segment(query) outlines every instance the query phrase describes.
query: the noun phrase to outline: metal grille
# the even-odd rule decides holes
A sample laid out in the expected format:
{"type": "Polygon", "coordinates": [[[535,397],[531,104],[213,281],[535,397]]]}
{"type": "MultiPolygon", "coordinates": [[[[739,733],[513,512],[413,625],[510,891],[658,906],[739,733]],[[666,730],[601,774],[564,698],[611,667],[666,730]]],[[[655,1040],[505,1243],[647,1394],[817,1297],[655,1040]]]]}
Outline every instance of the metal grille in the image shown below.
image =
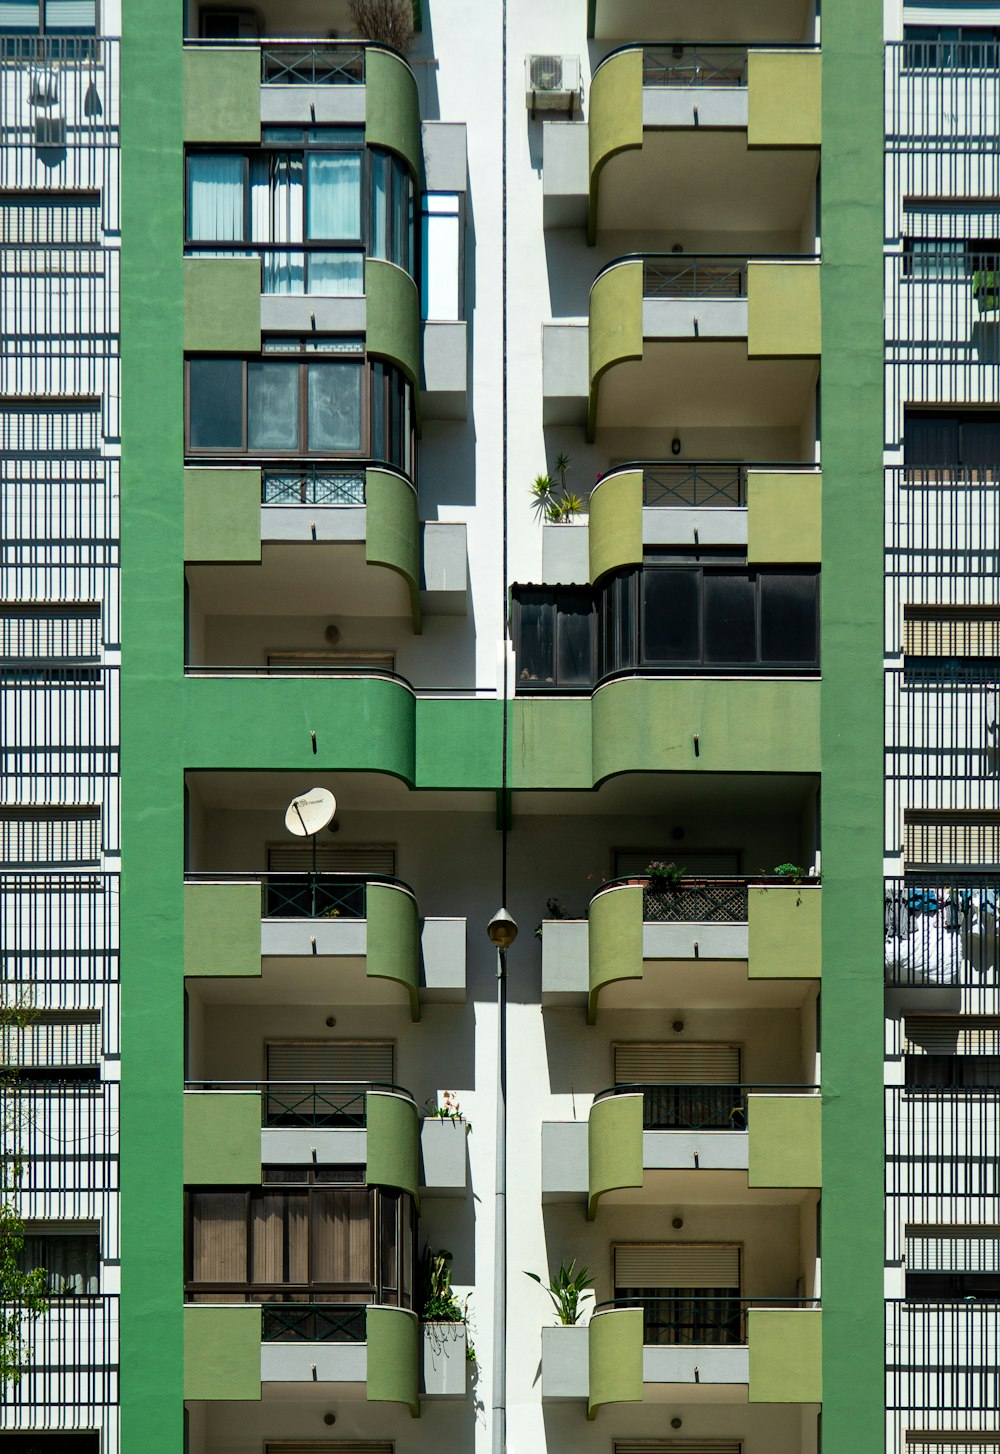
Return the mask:
{"type": "Polygon", "coordinates": [[[100,607],[96,604],[61,603],[22,605],[0,602],[0,657],[12,660],[35,659],[96,659],[100,652],[100,607]]]}
{"type": "Polygon", "coordinates": [[[933,1015],[916,1015],[906,1014],[905,1021],[904,1054],[986,1055],[993,1056],[1000,1054],[1000,1017],[937,1014],[933,1015]]]}
{"type": "Polygon", "coordinates": [[[270,41],[260,49],[261,63],[261,79],[264,84],[287,85],[356,85],[365,83],[365,50],[355,42],[327,42],[319,45],[279,44],[270,41]]]}
{"type": "MultiPolygon", "coordinates": [[[[0,1405],[12,1410],[30,1408],[46,1409],[87,1407],[106,1408],[117,1404],[119,1383],[118,1356],[119,1301],[117,1295],[97,1295],[51,1296],[47,1311],[36,1319],[24,1313],[19,1320],[22,1369],[19,1381],[7,1384],[0,1394],[0,1405]]],[[[18,1314],[18,1305],[7,1304],[1,1311],[18,1314]]]]}
{"type": "Polygon", "coordinates": [[[678,45],[667,46],[647,46],[642,48],[643,86],[682,86],[745,87],[747,83],[747,48],[743,46],[705,45],[678,45]]]}
{"type": "Polygon", "coordinates": [[[0,1085],[0,1109],[3,1113],[3,1171],[11,1177],[19,1167],[16,1182],[19,1197],[34,1193],[53,1193],[65,1196],[75,1193],[118,1191],[118,1128],[119,1088],[116,1082],[65,1081],[47,1080],[0,1085]]]}
{"type": "Polygon", "coordinates": [[[51,247],[55,245],[92,246],[99,242],[100,222],[100,200],[97,194],[81,195],[51,193],[27,194],[7,193],[0,196],[0,243],[25,247],[51,247]]]}
{"type": "Polygon", "coordinates": [[[39,1068],[96,1066],[100,1060],[101,1040],[100,1018],[95,1015],[61,1015],[43,1010],[25,1026],[0,1026],[0,1064],[24,1070],[39,1068]]]}
{"type": "Polygon", "coordinates": [[[996,43],[962,43],[927,41],[905,41],[886,44],[886,137],[890,149],[918,144],[927,148],[933,143],[945,150],[959,141],[970,147],[995,148],[1000,130],[1000,57],[996,43]]]}
{"type": "MultiPolygon", "coordinates": [[[[118,876],[104,873],[66,874],[32,874],[0,873],[0,943],[4,944],[0,967],[0,998],[7,994],[21,999],[30,992],[33,1002],[70,1009],[94,1007],[118,977],[118,876]]],[[[116,1036],[117,1015],[105,1017],[109,1035],[116,1036]]],[[[110,1053],[116,1053],[116,1038],[109,1045],[110,1053]]]]}
{"type": "Polygon", "coordinates": [[[98,401],[79,402],[67,399],[54,403],[45,403],[8,399],[0,401],[0,450],[9,455],[27,455],[96,452],[100,445],[100,406],[98,401]]]}
{"type": "Polygon", "coordinates": [[[98,809],[0,807],[0,865],[15,866],[26,864],[48,865],[98,863],[100,856],[100,814],[98,809]]]}
{"type": "Polygon", "coordinates": [[[677,466],[665,465],[643,470],[643,505],[647,507],[680,506],[700,507],[723,507],[742,506],[746,504],[746,469],[740,465],[691,464],[677,466]]]}
{"type": "Polygon", "coordinates": [[[716,922],[745,923],[748,919],[748,889],[746,880],[706,880],[699,882],[683,882],[676,887],[662,890],[645,887],[643,891],[643,919],[647,922],[716,922]]]}
{"type": "Polygon", "coordinates": [[[932,1227],[906,1226],[906,1268],[912,1272],[977,1272],[1000,1273],[1000,1227],[932,1227]]]}
{"type": "Polygon", "coordinates": [[[745,298],[747,286],[747,263],[745,258],[719,257],[700,258],[687,255],[670,258],[643,259],[643,298],[717,298],[745,298]]]}
{"type": "Polygon", "coordinates": [[[887,1372],[887,1409],[910,1412],[980,1411],[994,1415],[1000,1399],[1000,1304],[889,1301],[886,1306],[887,1372]]]}
{"type": "Polygon", "coordinates": [[[366,1340],[366,1307],[362,1305],[280,1303],[262,1305],[262,1341],[351,1342],[355,1344],[366,1340]]]}
{"type": "Polygon", "coordinates": [[[1000,812],[982,811],[925,811],[912,809],[905,812],[904,819],[904,851],[908,863],[915,866],[939,867],[979,866],[1000,865],[1000,812]]]}
{"type": "Polygon", "coordinates": [[[262,475],[262,503],[266,505],[339,505],[359,506],[365,504],[365,471],[327,471],[313,468],[289,471],[265,470],[262,475]]]}

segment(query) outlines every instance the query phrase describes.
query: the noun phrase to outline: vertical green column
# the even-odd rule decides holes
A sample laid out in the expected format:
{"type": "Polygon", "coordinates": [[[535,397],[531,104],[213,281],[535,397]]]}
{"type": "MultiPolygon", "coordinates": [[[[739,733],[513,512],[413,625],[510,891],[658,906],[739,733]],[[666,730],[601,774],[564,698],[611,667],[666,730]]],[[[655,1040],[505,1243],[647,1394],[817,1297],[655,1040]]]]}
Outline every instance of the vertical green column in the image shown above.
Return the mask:
{"type": "Polygon", "coordinates": [[[122,74],[122,188],[123,248],[121,282],[122,380],[122,758],[123,868],[121,902],[122,1029],[121,1175],[122,1194],[121,1411],[123,1448],[150,1454],[177,1454],[183,1443],[182,1197],[183,1185],[182,1057],[183,1053],[183,830],[181,761],[183,640],[182,33],[180,8],[151,0],[129,0],[123,7],[122,74]]]}
{"type": "Polygon", "coordinates": [[[864,0],[829,0],[823,11],[822,266],[822,450],[823,454],[822,669],[823,987],[822,991],[823,1165],[823,1447],[826,1454],[881,1450],[884,1440],[882,983],[882,716],[883,548],[882,453],[883,422],[882,325],[883,48],[881,7],[864,0]]]}

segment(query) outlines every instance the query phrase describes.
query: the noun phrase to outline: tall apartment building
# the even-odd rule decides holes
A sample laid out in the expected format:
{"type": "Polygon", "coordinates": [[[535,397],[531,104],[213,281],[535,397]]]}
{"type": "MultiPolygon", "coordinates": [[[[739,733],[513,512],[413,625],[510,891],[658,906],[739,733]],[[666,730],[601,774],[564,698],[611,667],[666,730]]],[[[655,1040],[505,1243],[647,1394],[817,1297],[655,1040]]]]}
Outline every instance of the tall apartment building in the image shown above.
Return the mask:
{"type": "Polygon", "coordinates": [[[348,0],[0,0],[0,1004],[25,1013],[0,1031],[4,1196],[25,1223],[21,1266],[47,1268],[47,1310],[0,1307],[21,1368],[0,1390],[0,1454],[901,1454],[1000,1452],[1000,930],[1000,589],[1000,7],[801,0],[421,0],[409,53],[354,35],[348,0]],[[542,1287],[568,1263],[590,1271],[578,1322],[559,1323],[542,1287]],[[427,1263],[444,1255],[463,1322],[428,1306],[427,1263]],[[333,796],[312,836],[290,803],[333,796]]]}

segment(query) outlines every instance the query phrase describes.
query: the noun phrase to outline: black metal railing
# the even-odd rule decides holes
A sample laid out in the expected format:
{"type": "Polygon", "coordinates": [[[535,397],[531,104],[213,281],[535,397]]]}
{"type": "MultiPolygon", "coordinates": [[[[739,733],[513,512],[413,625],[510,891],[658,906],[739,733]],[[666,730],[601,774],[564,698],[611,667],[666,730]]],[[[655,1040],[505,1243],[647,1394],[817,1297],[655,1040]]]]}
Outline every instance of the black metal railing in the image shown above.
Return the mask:
{"type": "Polygon", "coordinates": [[[913,1302],[892,1299],[886,1303],[886,1341],[887,1407],[890,1412],[987,1412],[993,1416],[1000,1401],[1000,1303],[948,1302],[913,1302]]]}
{"type": "Polygon", "coordinates": [[[293,469],[263,469],[262,474],[262,505],[363,506],[366,502],[366,478],[364,469],[350,470],[333,470],[315,466],[306,466],[293,469]]]}
{"type": "Polygon", "coordinates": [[[967,259],[961,267],[952,271],[949,263],[936,272],[928,265],[915,272],[907,255],[894,253],[885,257],[885,316],[887,363],[900,365],[977,366],[994,371],[1000,359],[1000,255],[985,255],[967,259]]]}
{"type": "Polygon", "coordinates": [[[885,882],[885,980],[890,987],[906,987],[994,989],[1000,986],[1000,875],[993,880],[960,877],[952,881],[920,883],[902,878],[888,878],[885,882]]]}
{"type": "Polygon", "coordinates": [[[643,1129],[651,1130],[747,1131],[747,1099],[751,1094],[796,1095],[818,1094],[818,1087],[794,1085],[698,1084],[666,1084],[658,1083],[621,1083],[596,1093],[595,1104],[611,1097],[641,1094],[643,1099],[643,1129]]]}
{"type": "Polygon", "coordinates": [[[118,668],[105,666],[53,666],[26,661],[0,663],[0,776],[18,785],[23,800],[30,800],[36,788],[54,778],[72,777],[83,800],[92,802],[104,781],[117,775],[119,768],[118,718],[118,668]]]}
{"type": "Polygon", "coordinates": [[[372,1092],[395,1095],[416,1105],[408,1091],[392,1083],[368,1081],[259,1081],[200,1080],[185,1082],[185,1090],[195,1092],[256,1092],[262,1096],[262,1127],[319,1127],[335,1129],[360,1129],[366,1127],[368,1095],[372,1092]]]}
{"type": "Polygon", "coordinates": [[[20,1364],[19,1373],[0,1388],[0,1405],[12,1409],[63,1409],[112,1408],[119,1400],[119,1300],[117,1294],[80,1294],[68,1296],[50,1295],[47,1310],[35,1317],[17,1303],[0,1304],[0,1317],[13,1317],[15,1361],[20,1364]]]}
{"type": "MultiPolygon", "coordinates": [[[[14,872],[0,874],[0,942],[4,948],[0,964],[0,998],[8,986],[12,996],[32,1002],[34,989],[46,1007],[74,1009],[93,1005],[95,987],[112,985],[118,980],[118,876],[105,873],[46,873],[14,872]]],[[[104,1028],[111,1035],[117,1027],[109,1021],[104,1028]]],[[[117,1053],[117,1044],[112,1042],[109,1053],[117,1053]]]]}
{"type": "Polygon", "coordinates": [[[648,299],[695,298],[745,298],[747,294],[747,259],[719,255],[697,256],[686,254],[643,258],[643,297],[648,299]]]}
{"type": "Polygon", "coordinates": [[[366,1304],[306,1303],[285,1302],[281,1303],[264,1303],[262,1307],[262,1338],[264,1342],[289,1341],[363,1343],[366,1339],[366,1304]]]}
{"type": "Polygon", "coordinates": [[[817,1299],[790,1298],[786,1299],[746,1298],[725,1289],[707,1291],[692,1289],[690,1293],[660,1294],[652,1290],[618,1288],[614,1299],[598,1303],[593,1311],[597,1316],[613,1311],[638,1308],[643,1312],[643,1341],[646,1346],[738,1345],[747,1343],[747,1313],[756,1308],[814,1309],[820,1306],[817,1299]]]}
{"type": "Polygon", "coordinates": [[[369,884],[387,885],[412,895],[412,890],[401,881],[390,876],[370,874],[366,876],[332,872],[290,872],[269,871],[257,873],[188,873],[185,877],[188,882],[258,883],[261,888],[262,918],[289,918],[364,919],[367,915],[367,888],[369,884]]]}
{"type": "Polygon", "coordinates": [[[643,506],[650,507],[688,506],[697,508],[746,506],[747,467],[739,464],[692,463],[680,465],[663,465],[643,468],[643,506]]]}
{"type": "Polygon", "coordinates": [[[6,1082],[0,1088],[0,1158],[7,1181],[21,1193],[42,1192],[60,1193],[117,1191],[119,1184],[118,1134],[119,1084],[95,1079],[22,1079],[6,1082]]]}
{"type": "Polygon", "coordinates": [[[643,87],[687,87],[691,86],[742,87],[747,86],[747,65],[748,47],[713,43],[679,44],[643,46],[642,53],[643,87]]]}

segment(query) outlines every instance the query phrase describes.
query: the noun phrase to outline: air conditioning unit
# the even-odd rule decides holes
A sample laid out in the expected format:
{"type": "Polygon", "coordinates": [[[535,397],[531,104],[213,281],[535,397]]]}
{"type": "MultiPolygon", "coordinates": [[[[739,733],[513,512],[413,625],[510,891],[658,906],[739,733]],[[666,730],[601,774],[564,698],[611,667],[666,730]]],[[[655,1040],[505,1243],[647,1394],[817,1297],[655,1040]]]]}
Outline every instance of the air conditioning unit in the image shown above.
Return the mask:
{"type": "Polygon", "coordinates": [[[580,61],[578,56],[544,55],[526,56],[526,102],[533,115],[539,111],[568,112],[572,115],[579,100],[580,90],[580,61]]]}
{"type": "Polygon", "coordinates": [[[259,19],[256,11],[247,8],[243,9],[204,7],[200,10],[199,27],[201,37],[207,39],[256,39],[259,34],[259,19]]]}
{"type": "Polygon", "coordinates": [[[66,122],[65,118],[59,115],[36,115],[34,126],[34,138],[36,148],[65,148],[67,135],[66,122]]]}

